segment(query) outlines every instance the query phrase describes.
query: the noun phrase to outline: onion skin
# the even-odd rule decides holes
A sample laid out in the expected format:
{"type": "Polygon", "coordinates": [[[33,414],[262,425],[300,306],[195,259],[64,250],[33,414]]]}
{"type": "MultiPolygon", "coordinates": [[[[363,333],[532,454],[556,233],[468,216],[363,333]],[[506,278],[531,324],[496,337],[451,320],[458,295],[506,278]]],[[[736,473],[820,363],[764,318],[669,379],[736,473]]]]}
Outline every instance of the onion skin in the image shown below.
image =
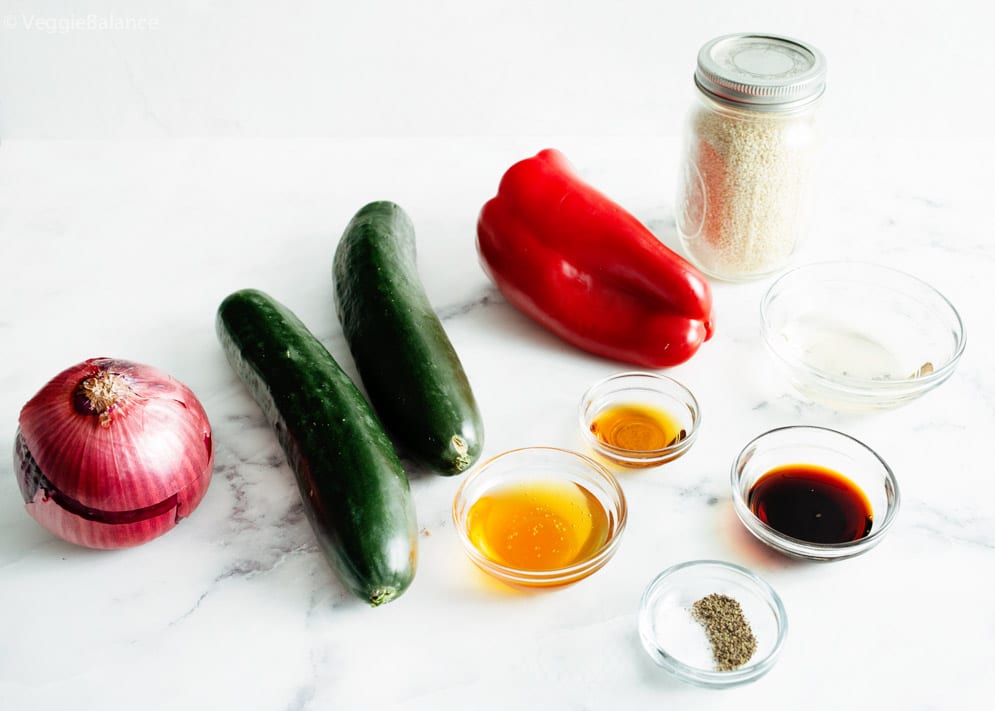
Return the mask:
{"type": "Polygon", "coordinates": [[[82,546],[107,549],[135,546],[164,534],[194,510],[206,493],[213,469],[214,453],[210,424],[201,404],[187,386],[152,367],[124,360],[94,358],[71,367],[54,377],[21,410],[14,449],[15,472],[29,514],[56,536],[82,546]],[[91,409],[80,383],[112,383],[109,398],[91,409]]]}

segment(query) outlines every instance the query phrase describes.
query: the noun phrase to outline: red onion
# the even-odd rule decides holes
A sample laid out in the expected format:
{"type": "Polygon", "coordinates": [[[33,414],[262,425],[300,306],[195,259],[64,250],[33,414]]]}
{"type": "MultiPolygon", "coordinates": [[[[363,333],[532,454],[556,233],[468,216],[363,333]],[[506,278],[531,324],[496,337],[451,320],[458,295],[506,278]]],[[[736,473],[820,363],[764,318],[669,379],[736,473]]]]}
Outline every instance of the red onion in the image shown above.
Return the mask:
{"type": "Polygon", "coordinates": [[[167,532],[196,508],[210,484],[214,455],[210,424],[200,402],[186,386],[155,368],[123,360],[95,358],[66,369],[43,387],[21,410],[14,450],[15,470],[28,513],[55,535],[72,543],[95,548],[119,548],[140,544],[167,532]]]}

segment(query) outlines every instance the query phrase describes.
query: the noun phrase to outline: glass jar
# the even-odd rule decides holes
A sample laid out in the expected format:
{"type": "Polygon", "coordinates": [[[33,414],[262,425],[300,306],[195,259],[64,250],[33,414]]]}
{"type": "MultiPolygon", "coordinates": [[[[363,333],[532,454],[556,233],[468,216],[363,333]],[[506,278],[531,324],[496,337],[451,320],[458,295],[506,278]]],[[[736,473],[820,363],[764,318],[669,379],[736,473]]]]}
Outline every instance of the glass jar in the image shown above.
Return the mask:
{"type": "Polygon", "coordinates": [[[796,40],[774,35],[738,34],[720,37],[705,44],[698,54],[695,82],[697,100],[691,110],[685,130],[685,149],[676,205],[677,230],[685,253],[698,268],[710,276],[729,281],[744,281],[769,275],[787,264],[804,232],[809,211],[811,178],[817,146],[816,111],[825,87],[826,62],[818,50],[796,40]]]}

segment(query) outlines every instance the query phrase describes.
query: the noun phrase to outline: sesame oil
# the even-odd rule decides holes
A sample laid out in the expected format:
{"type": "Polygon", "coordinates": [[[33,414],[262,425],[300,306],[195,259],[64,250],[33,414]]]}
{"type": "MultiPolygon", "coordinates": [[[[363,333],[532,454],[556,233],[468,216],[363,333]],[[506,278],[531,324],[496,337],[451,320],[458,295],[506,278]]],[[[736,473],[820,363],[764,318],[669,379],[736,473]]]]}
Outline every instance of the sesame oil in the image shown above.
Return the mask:
{"type": "Polygon", "coordinates": [[[643,404],[623,404],[607,408],[598,414],[590,425],[591,432],[602,442],[611,447],[632,452],[655,452],[670,446],[686,438],[688,434],[675,417],[660,409],[643,404]]]}

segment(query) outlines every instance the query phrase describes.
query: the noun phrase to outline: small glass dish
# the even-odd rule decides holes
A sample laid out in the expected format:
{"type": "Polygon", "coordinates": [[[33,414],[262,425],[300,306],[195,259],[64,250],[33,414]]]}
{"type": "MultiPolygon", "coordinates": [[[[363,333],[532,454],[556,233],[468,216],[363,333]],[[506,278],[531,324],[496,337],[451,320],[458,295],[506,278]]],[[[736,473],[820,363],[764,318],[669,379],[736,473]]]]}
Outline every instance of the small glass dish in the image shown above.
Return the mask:
{"type": "Polygon", "coordinates": [[[799,392],[817,402],[839,409],[884,409],[904,404],[935,388],[951,376],[965,348],[965,330],[959,314],[950,302],[929,284],[903,272],[875,264],[843,261],[818,263],[798,267],[775,280],[763,298],[761,308],[763,338],[776,363],[799,392]]]}
{"type": "Polygon", "coordinates": [[[615,463],[629,467],[652,467],[674,460],[687,452],[695,441],[701,423],[701,413],[697,400],[687,387],[670,377],[644,372],[625,372],[607,378],[593,385],[582,397],[579,409],[579,423],[585,441],[594,451],[615,463]],[[636,420],[625,421],[616,419],[614,432],[629,430],[628,436],[614,437],[610,431],[599,436],[596,430],[600,419],[619,407],[644,413],[636,420]],[[644,435],[649,421],[655,435],[667,434],[648,448],[638,448],[630,443],[638,440],[651,441],[644,435]]]}
{"type": "Polygon", "coordinates": [[[599,463],[579,453],[552,447],[530,447],[508,451],[489,459],[464,478],[455,495],[452,512],[457,531],[468,557],[486,573],[512,586],[527,587],[556,587],[582,580],[603,567],[616,552],[626,525],[627,506],[623,491],[614,476],[599,463]],[[528,557],[528,564],[520,562],[528,557]]]}
{"type": "Polygon", "coordinates": [[[892,470],[872,449],[849,435],[827,428],[811,426],[789,426],[771,430],[755,438],[744,447],[732,466],[731,478],[734,509],[740,520],[754,536],[774,549],[794,558],[821,561],[846,559],[866,552],[879,543],[893,523],[900,507],[900,494],[898,483],[892,470]],[[759,479],[772,470],[787,465],[807,465],[839,473],[862,492],[870,511],[870,528],[867,534],[855,540],[836,543],[819,543],[790,536],[765,523],[754,512],[750,502],[751,492],[759,479]]]}
{"type": "Polygon", "coordinates": [[[645,651],[656,663],[683,681],[698,686],[714,688],[732,687],[754,681],[768,672],[776,662],[784,644],[788,629],[787,615],[779,596],[767,582],[744,567],[710,559],[677,564],[660,573],[645,590],[641,602],[638,623],[640,638],[645,651]],[[728,671],[718,671],[704,627],[692,617],[692,607],[695,602],[711,594],[726,595],[738,602],[756,640],[756,650],[744,665],[728,671]]]}

